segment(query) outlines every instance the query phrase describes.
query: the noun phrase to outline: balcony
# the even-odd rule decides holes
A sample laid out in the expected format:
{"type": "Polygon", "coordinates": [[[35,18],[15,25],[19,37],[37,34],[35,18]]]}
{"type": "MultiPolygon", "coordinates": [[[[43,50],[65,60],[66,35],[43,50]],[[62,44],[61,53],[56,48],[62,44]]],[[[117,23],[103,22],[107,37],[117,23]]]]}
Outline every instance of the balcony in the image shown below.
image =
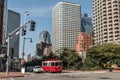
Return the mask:
{"type": "Polygon", "coordinates": [[[118,22],[114,24],[114,26],[118,26],[119,25],[118,22]]]}
{"type": "Polygon", "coordinates": [[[112,29],[114,28],[109,28],[110,31],[114,30],[112,29]]]}
{"type": "Polygon", "coordinates": [[[119,31],[115,31],[115,33],[119,33],[119,31]]]}
{"type": "Polygon", "coordinates": [[[119,3],[117,1],[113,1],[113,3],[119,3]]]}
{"type": "Polygon", "coordinates": [[[109,35],[112,35],[113,33],[114,32],[109,32],[109,35]]]}
{"type": "Polygon", "coordinates": [[[114,29],[117,30],[120,28],[118,26],[114,26],[114,29]]]}
{"type": "Polygon", "coordinates": [[[114,18],[118,18],[118,16],[114,16],[114,18]]]}
{"type": "Polygon", "coordinates": [[[109,6],[107,7],[111,9],[112,7],[113,6],[109,6]]]}

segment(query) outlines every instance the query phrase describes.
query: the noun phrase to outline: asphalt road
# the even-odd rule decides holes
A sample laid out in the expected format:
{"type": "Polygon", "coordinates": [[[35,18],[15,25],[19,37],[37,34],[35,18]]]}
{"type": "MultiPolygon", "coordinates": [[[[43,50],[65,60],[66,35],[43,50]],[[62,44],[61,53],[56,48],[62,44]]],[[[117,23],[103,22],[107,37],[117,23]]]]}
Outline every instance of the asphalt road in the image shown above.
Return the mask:
{"type": "Polygon", "coordinates": [[[120,80],[120,73],[110,72],[84,72],[78,71],[76,72],[75,70],[74,72],[70,72],[58,73],[36,73],[38,74],[33,73],[29,73],[29,75],[25,77],[14,78],[10,80],[75,80],[73,79],[78,80],[120,80]]]}

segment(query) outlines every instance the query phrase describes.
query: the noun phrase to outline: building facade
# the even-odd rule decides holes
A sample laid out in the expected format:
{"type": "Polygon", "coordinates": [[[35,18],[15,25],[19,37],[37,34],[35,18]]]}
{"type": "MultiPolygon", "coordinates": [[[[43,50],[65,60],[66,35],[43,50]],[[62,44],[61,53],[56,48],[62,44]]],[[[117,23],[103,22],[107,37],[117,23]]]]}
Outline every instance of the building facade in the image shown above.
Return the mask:
{"type": "Polygon", "coordinates": [[[7,15],[6,17],[7,13],[7,1],[5,0],[0,0],[0,53],[3,54],[5,52],[1,51],[4,49],[2,48],[5,40],[5,34],[6,28],[7,24],[6,26],[7,19],[7,15]]]}
{"type": "MultiPolygon", "coordinates": [[[[20,27],[20,14],[11,10],[8,10],[8,18],[7,27],[7,31],[6,36],[9,32],[10,33],[16,29],[16,28],[20,27]]],[[[18,34],[19,35],[14,34],[11,36],[10,43],[10,56],[12,57],[19,58],[19,45],[20,35],[18,34]]]]}
{"type": "MultiPolygon", "coordinates": [[[[10,69],[14,69],[18,68],[19,62],[19,44],[20,36],[18,33],[16,36],[16,33],[12,35],[10,39],[9,47],[10,51],[9,49],[10,61],[10,65],[11,63],[10,68],[10,69]]],[[[7,31],[6,35],[7,37],[8,33],[10,33],[16,29],[16,28],[20,27],[20,14],[11,10],[8,10],[8,14],[7,25],[7,31]]]]}
{"type": "Polygon", "coordinates": [[[51,44],[50,33],[49,35],[48,31],[42,31],[40,34],[39,39],[40,37],[39,42],[39,43],[43,42],[49,44],[51,44]]]}
{"type": "Polygon", "coordinates": [[[91,35],[92,35],[93,31],[93,29],[92,18],[87,16],[89,15],[85,13],[85,15],[84,13],[81,17],[81,32],[85,32],[91,35]]]}
{"type": "Polygon", "coordinates": [[[52,50],[51,48],[51,44],[50,33],[49,35],[48,31],[42,31],[40,34],[39,38],[40,37],[39,43],[36,45],[36,55],[41,56],[45,55],[49,55],[52,50]]]}
{"type": "Polygon", "coordinates": [[[51,44],[46,44],[48,43],[40,42],[42,43],[38,43],[36,46],[36,52],[38,56],[49,55],[51,51],[51,44]],[[48,50],[49,50],[49,51],[48,52],[48,50]]]}
{"type": "Polygon", "coordinates": [[[117,42],[119,35],[120,37],[120,0],[93,0],[93,11],[94,27],[94,36],[95,44],[111,43],[118,43],[118,40],[117,42]]]}
{"type": "Polygon", "coordinates": [[[84,51],[86,53],[87,50],[92,46],[94,41],[93,37],[88,34],[84,32],[80,32],[77,39],[76,48],[76,52],[79,54],[77,55],[81,55],[84,51]]]}
{"type": "Polygon", "coordinates": [[[69,2],[60,2],[53,8],[52,13],[52,51],[55,52],[64,48],[68,48],[76,50],[75,49],[75,47],[77,39],[78,34],[81,30],[81,21],[80,23],[81,19],[80,21],[81,12],[81,8],[79,4],[77,4],[69,2]]]}

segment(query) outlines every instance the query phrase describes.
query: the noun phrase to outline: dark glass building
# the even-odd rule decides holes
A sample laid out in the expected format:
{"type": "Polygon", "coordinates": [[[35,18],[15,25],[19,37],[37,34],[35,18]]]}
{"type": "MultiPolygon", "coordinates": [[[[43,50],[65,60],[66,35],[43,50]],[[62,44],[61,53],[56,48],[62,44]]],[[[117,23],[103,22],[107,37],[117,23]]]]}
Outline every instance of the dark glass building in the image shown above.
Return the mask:
{"type": "Polygon", "coordinates": [[[84,32],[89,34],[92,35],[93,29],[92,18],[87,16],[89,15],[87,14],[85,14],[81,16],[81,32],[84,32]]]}
{"type": "Polygon", "coordinates": [[[44,43],[51,44],[50,35],[47,31],[42,31],[40,34],[40,39],[39,43],[44,42],[44,43]]]}
{"type": "Polygon", "coordinates": [[[50,34],[46,31],[42,31],[40,34],[40,38],[39,42],[36,46],[36,54],[40,56],[46,55],[47,54],[48,55],[51,51],[51,43],[50,34]]]}

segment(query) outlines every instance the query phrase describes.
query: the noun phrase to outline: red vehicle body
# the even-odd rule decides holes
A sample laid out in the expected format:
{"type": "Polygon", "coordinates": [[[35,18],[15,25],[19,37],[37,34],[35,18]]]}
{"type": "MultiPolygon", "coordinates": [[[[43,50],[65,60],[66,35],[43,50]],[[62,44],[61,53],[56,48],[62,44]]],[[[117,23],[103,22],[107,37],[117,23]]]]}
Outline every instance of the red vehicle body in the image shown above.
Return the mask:
{"type": "Polygon", "coordinates": [[[55,59],[52,59],[48,60],[42,61],[42,67],[45,72],[62,72],[62,61],[55,59]]]}

